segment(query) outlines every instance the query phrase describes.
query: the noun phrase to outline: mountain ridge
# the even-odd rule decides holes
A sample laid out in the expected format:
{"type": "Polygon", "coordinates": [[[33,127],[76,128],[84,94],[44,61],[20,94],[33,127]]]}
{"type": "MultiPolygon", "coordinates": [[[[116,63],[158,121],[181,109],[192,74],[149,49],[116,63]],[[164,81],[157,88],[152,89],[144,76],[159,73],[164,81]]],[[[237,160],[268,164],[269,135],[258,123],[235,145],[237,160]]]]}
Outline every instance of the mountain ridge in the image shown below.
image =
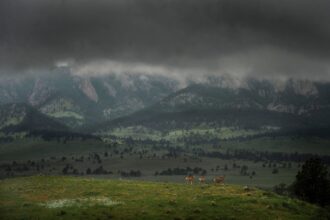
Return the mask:
{"type": "MultiPolygon", "coordinates": [[[[329,131],[330,126],[329,113],[330,112],[329,93],[330,84],[324,83],[313,83],[312,87],[307,83],[303,81],[299,89],[294,89],[298,83],[291,80],[286,82],[286,86],[279,90],[270,81],[261,81],[251,80],[243,86],[236,88],[230,88],[220,85],[212,83],[206,83],[192,84],[185,88],[171,94],[152,106],[136,112],[130,115],[107,122],[99,125],[98,130],[105,130],[113,128],[117,126],[122,127],[143,125],[141,126],[151,127],[156,130],[182,128],[187,127],[198,126],[204,123],[211,125],[214,123],[218,126],[230,126],[255,129],[269,126],[278,127],[282,130],[276,133],[297,133],[304,134],[308,133],[315,134],[321,131],[329,131]],[[308,88],[302,92],[301,86],[307,84],[308,88]]],[[[323,136],[325,132],[321,132],[323,136]]]]}
{"type": "MultiPolygon", "coordinates": [[[[250,124],[259,120],[265,122],[263,126],[277,125],[271,117],[277,118],[281,115],[288,120],[289,125],[294,117],[298,119],[293,124],[309,124],[308,120],[318,119],[312,127],[327,127],[330,123],[328,119],[328,112],[330,108],[330,83],[324,82],[314,82],[306,80],[295,80],[291,79],[282,81],[249,78],[245,79],[237,79],[226,76],[212,76],[206,77],[200,82],[189,81],[186,87],[181,88],[179,82],[169,77],[153,76],[143,74],[103,75],[78,76],[64,68],[53,69],[53,74],[38,76],[27,76],[23,79],[0,79],[0,105],[11,102],[28,103],[42,113],[75,130],[83,130],[89,127],[94,127],[105,124],[115,124],[129,118],[133,121],[137,121],[143,118],[164,121],[162,117],[177,121],[180,114],[185,118],[184,114],[193,115],[198,118],[203,118],[208,122],[213,120],[210,116],[207,120],[206,114],[210,114],[219,121],[219,114],[226,115],[233,121],[232,125],[239,126],[233,122],[243,120],[248,121],[243,117],[250,118],[250,124]],[[170,113],[173,113],[173,118],[169,117],[170,113]],[[266,120],[273,121],[269,125],[266,120]],[[302,116],[299,120],[296,116],[302,116]]],[[[228,120],[222,118],[219,123],[228,124],[228,120]]]]}

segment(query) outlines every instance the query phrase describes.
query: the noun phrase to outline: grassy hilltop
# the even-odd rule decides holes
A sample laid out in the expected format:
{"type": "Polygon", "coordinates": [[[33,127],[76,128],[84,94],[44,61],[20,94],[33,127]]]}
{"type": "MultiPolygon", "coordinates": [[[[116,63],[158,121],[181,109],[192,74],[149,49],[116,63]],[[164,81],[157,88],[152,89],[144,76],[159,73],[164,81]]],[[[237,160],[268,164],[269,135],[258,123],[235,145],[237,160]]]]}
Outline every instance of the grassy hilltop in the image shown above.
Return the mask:
{"type": "Polygon", "coordinates": [[[197,184],[193,185],[121,180],[108,180],[55,176],[35,176],[0,180],[0,219],[10,220],[15,219],[100,219],[326,219],[326,211],[316,206],[300,201],[276,195],[272,193],[252,188],[248,191],[237,185],[221,185],[217,186],[212,184],[202,185],[197,184]]]}

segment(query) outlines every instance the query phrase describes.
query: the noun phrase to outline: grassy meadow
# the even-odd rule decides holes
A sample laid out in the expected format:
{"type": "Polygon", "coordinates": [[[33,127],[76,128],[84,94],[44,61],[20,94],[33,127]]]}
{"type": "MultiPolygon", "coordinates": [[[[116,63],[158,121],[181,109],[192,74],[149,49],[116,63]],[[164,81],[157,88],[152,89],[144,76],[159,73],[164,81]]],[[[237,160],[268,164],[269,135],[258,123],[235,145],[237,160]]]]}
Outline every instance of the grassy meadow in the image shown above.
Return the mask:
{"type": "Polygon", "coordinates": [[[316,206],[297,200],[281,196],[254,188],[245,189],[240,185],[221,185],[207,184],[203,185],[197,184],[191,185],[187,184],[165,183],[142,181],[115,180],[55,176],[34,176],[0,180],[0,218],[8,220],[17,219],[94,219],[200,219],[318,219],[327,219],[326,211],[316,206]]]}

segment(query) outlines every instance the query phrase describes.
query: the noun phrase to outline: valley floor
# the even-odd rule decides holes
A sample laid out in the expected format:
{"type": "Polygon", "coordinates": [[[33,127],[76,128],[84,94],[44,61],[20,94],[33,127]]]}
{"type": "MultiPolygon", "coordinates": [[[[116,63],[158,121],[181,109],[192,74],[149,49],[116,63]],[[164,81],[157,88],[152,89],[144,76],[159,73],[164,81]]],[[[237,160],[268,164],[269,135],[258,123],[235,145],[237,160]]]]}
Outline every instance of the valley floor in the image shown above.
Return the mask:
{"type": "Polygon", "coordinates": [[[242,141],[223,141],[218,144],[201,144],[177,145],[163,141],[140,141],[127,138],[118,140],[119,144],[108,143],[99,141],[69,141],[65,142],[25,139],[3,144],[0,144],[0,179],[12,177],[38,175],[36,174],[82,176],[116,179],[128,179],[184,183],[184,175],[192,174],[196,176],[205,175],[209,183],[214,176],[226,175],[226,183],[253,186],[264,188],[272,188],[276,185],[283,183],[290,186],[303,162],[317,153],[328,165],[330,161],[328,139],[319,139],[259,138],[242,141]]]}

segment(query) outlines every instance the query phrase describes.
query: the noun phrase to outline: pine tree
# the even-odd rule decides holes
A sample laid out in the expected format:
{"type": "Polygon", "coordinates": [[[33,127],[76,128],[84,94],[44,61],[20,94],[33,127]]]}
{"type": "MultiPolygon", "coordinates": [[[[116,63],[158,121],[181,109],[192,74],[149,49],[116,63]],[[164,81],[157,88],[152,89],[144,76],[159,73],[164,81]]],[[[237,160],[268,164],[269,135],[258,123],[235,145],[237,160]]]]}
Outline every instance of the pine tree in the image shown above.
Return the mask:
{"type": "Polygon", "coordinates": [[[293,192],[297,197],[312,203],[315,203],[324,206],[330,203],[330,182],[328,178],[328,171],[326,165],[325,166],[319,158],[313,158],[308,160],[303,164],[301,169],[296,176],[296,179],[293,185],[293,192]]]}

